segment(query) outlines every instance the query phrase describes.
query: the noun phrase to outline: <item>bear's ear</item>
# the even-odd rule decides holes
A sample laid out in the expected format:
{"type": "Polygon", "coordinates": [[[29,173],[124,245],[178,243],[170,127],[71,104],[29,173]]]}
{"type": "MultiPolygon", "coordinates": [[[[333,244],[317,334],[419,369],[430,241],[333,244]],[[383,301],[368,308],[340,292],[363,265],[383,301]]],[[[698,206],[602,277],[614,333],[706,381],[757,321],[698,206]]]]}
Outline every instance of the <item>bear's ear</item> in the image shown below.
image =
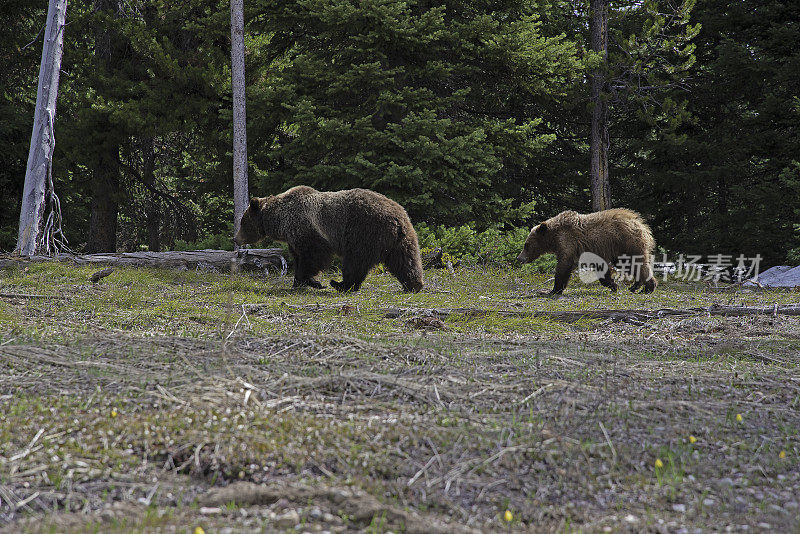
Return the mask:
{"type": "Polygon", "coordinates": [[[545,222],[538,224],[537,232],[540,233],[546,233],[548,229],[548,227],[546,223],[545,222]]]}
{"type": "Polygon", "coordinates": [[[253,197],[250,201],[249,207],[252,212],[256,212],[260,211],[261,205],[260,199],[253,197]]]}

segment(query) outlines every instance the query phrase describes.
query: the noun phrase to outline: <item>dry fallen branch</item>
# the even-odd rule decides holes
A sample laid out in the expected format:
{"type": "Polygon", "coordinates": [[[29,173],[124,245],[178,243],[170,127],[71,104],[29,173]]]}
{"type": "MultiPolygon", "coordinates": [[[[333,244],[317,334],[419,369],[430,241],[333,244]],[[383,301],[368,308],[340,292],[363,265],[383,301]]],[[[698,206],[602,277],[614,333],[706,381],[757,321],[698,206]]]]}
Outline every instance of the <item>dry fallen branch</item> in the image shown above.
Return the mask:
{"type": "Polygon", "coordinates": [[[321,486],[316,487],[294,484],[259,485],[247,482],[236,482],[224,488],[214,488],[199,498],[201,505],[208,508],[225,506],[231,503],[235,503],[240,506],[265,505],[272,504],[282,500],[302,504],[313,502],[326,508],[338,509],[347,513],[353,522],[363,525],[368,525],[378,517],[388,525],[401,526],[406,532],[433,533],[462,533],[479,532],[475,529],[455,523],[446,523],[429,514],[422,514],[412,510],[406,510],[400,507],[382,503],[371,495],[359,489],[321,486]]]}
{"type": "Polygon", "coordinates": [[[455,308],[428,309],[422,308],[388,308],[383,311],[386,318],[396,318],[411,314],[436,316],[442,319],[452,314],[474,317],[481,317],[489,315],[497,315],[511,317],[545,317],[568,322],[573,322],[583,319],[609,319],[616,321],[632,322],[636,323],[668,317],[717,316],[780,315],[800,315],[800,303],[795,304],[757,307],[712,305],[708,307],[688,308],[679,309],[669,308],[653,310],[642,309],[622,310],[588,310],[566,311],[530,311],[497,309],[455,308]]]}
{"type": "Polygon", "coordinates": [[[67,296],[59,295],[46,295],[38,294],[16,293],[0,293],[0,298],[19,299],[51,299],[62,300],[68,298],[67,296]]]}
{"type": "Polygon", "coordinates": [[[103,278],[110,275],[113,271],[113,267],[108,267],[94,273],[90,276],[90,280],[94,283],[96,283],[103,278]]]}

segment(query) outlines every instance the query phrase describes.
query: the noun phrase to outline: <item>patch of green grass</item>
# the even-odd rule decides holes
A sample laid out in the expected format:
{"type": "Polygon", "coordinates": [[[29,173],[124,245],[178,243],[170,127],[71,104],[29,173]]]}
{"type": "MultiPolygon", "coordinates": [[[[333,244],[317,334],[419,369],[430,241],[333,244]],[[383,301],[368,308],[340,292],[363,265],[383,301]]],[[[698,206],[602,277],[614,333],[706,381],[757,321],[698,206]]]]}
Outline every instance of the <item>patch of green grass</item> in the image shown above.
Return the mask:
{"type": "MultiPolygon", "coordinates": [[[[0,278],[3,287],[10,291],[34,290],[39,294],[61,295],[65,300],[29,302],[23,310],[4,301],[0,306],[0,318],[7,323],[26,323],[34,335],[38,328],[74,330],[87,321],[100,328],[195,337],[227,336],[241,317],[238,331],[259,335],[280,335],[299,331],[320,334],[336,333],[367,338],[391,335],[407,335],[412,329],[402,320],[384,319],[382,309],[390,307],[413,308],[450,308],[509,309],[522,312],[597,309],[695,307],[716,304],[779,304],[793,302],[797,297],[791,292],[739,292],[734,295],[710,291],[704,286],[673,282],[662,283],[653,295],[632,294],[627,291],[612,293],[596,284],[585,286],[575,279],[560,299],[545,298],[536,292],[548,289],[549,275],[494,267],[448,271],[426,271],[426,289],[417,294],[402,293],[396,279],[386,273],[371,273],[360,292],[341,295],[329,287],[323,290],[292,290],[290,277],[256,277],[240,274],[183,272],[155,269],[118,268],[98,285],[86,281],[95,268],[71,266],[63,263],[31,264],[26,273],[16,269],[0,278]],[[63,324],[45,326],[46,318],[55,307],[63,324]],[[248,311],[241,306],[259,305],[257,310],[248,311]],[[316,312],[296,308],[320,306],[316,312]]],[[[513,334],[558,337],[567,332],[594,330],[598,325],[597,321],[584,320],[570,325],[540,317],[508,317],[492,314],[478,318],[453,315],[446,319],[447,327],[457,333],[481,332],[485,335],[513,334]]],[[[338,273],[323,273],[323,281],[337,277],[338,273]]]]}

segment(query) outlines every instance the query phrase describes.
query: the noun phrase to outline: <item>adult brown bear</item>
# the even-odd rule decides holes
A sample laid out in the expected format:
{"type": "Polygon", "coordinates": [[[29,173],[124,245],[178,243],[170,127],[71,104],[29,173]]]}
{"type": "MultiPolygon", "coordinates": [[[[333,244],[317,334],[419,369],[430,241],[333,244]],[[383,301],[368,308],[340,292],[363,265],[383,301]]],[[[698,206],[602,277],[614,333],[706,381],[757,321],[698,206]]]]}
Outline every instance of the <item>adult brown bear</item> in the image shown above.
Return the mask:
{"type": "Polygon", "coordinates": [[[401,283],[405,291],[417,292],[423,288],[423,273],[417,235],[404,208],[381,194],[366,189],[355,189],[332,192],[320,192],[308,186],[297,186],[275,196],[252,199],[241,220],[241,227],[234,240],[240,245],[257,242],[266,237],[286,242],[295,260],[295,274],[294,287],[307,285],[316,288],[324,287],[315,277],[328,266],[334,254],[342,258],[343,282],[331,281],[331,286],[340,291],[357,291],[373,266],[381,262],[401,283]]]}
{"type": "MultiPolygon", "coordinates": [[[[585,215],[570,211],[565,211],[543,222],[532,229],[518,258],[523,263],[532,261],[546,253],[554,253],[557,259],[554,287],[551,294],[560,294],[565,288],[572,272],[577,267],[581,255],[587,252],[597,255],[611,267],[615,266],[622,257],[627,256],[627,262],[632,269],[635,282],[629,289],[634,292],[642,286],[645,293],[653,292],[657,284],[652,272],[652,255],[656,246],[651,230],[638,213],[625,209],[610,209],[585,215]]],[[[618,286],[612,277],[612,272],[609,267],[599,282],[615,292],[618,286]]]]}

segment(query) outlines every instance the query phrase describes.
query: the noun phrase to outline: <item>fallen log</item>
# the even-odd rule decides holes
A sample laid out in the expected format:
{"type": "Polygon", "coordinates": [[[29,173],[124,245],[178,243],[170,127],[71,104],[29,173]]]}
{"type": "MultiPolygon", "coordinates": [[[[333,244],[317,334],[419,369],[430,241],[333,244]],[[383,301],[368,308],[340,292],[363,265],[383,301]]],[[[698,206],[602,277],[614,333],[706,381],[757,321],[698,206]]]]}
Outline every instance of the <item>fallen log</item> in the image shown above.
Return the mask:
{"type": "MultiPolygon", "coordinates": [[[[769,316],[786,315],[800,315],[800,303],[784,305],[760,306],[755,307],[714,305],[707,307],[647,309],[575,310],[555,311],[531,310],[485,309],[460,307],[454,308],[379,308],[375,310],[386,318],[398,318],[406,316],[430,316],[443,319],[451,315],[460,315],[470,317],[482,317],[490,315],[496,315],[508,317],[543,317],[566,322],[574,322],[584,319],[607,319],[635,324],[642,324],[647,321],[670,317],[725,316],[738,316],[761,315],[769,316]]],[[[281,306],[286,308],[307,311],[340,310],[344,305],[293,305],[282,302],[281,306]]],[[[258,304],[256,305],[245,305],[250,309],[260,309],[269,305],[258,304]]]]}
{"type": "Polygon", "coordinates": [[[384,317],[391,318],[396,318],[412,313],[433,315],[441,319],[453,314],[477,317],[494,314],[502,316],[523,317],[545,317],[569,322],[573,322],[583,319],[608,319],[627,322],[642,323],[646,321],[669,317],[716,316],[781,315],[800,315],[800,303],[785,305],[778,305],[754,307],[714,305],[707,307],[686,308],[640,309],[590,310],[562,311],[520,310],[459,308],[426,309],[404,308],[389,308],[384,311],[384,317]]]}
{"type": "Polygon", "coordinates": [[[200,270],[228,272],[232,269],[247,271],[265,271],[274,270],[284,274],[288,266],[280,248],[268,249],[241,249],[237,251],[229,251],[208,249],[192,251],[143,252],[121,253],[103,253],[79,255],[64,253],[53,256],[10,257],[0,258],[0,266],[27,262],[60,261],[70,261],[79,265],[97,265],[168,268],[183,270],[200,270]]]}

